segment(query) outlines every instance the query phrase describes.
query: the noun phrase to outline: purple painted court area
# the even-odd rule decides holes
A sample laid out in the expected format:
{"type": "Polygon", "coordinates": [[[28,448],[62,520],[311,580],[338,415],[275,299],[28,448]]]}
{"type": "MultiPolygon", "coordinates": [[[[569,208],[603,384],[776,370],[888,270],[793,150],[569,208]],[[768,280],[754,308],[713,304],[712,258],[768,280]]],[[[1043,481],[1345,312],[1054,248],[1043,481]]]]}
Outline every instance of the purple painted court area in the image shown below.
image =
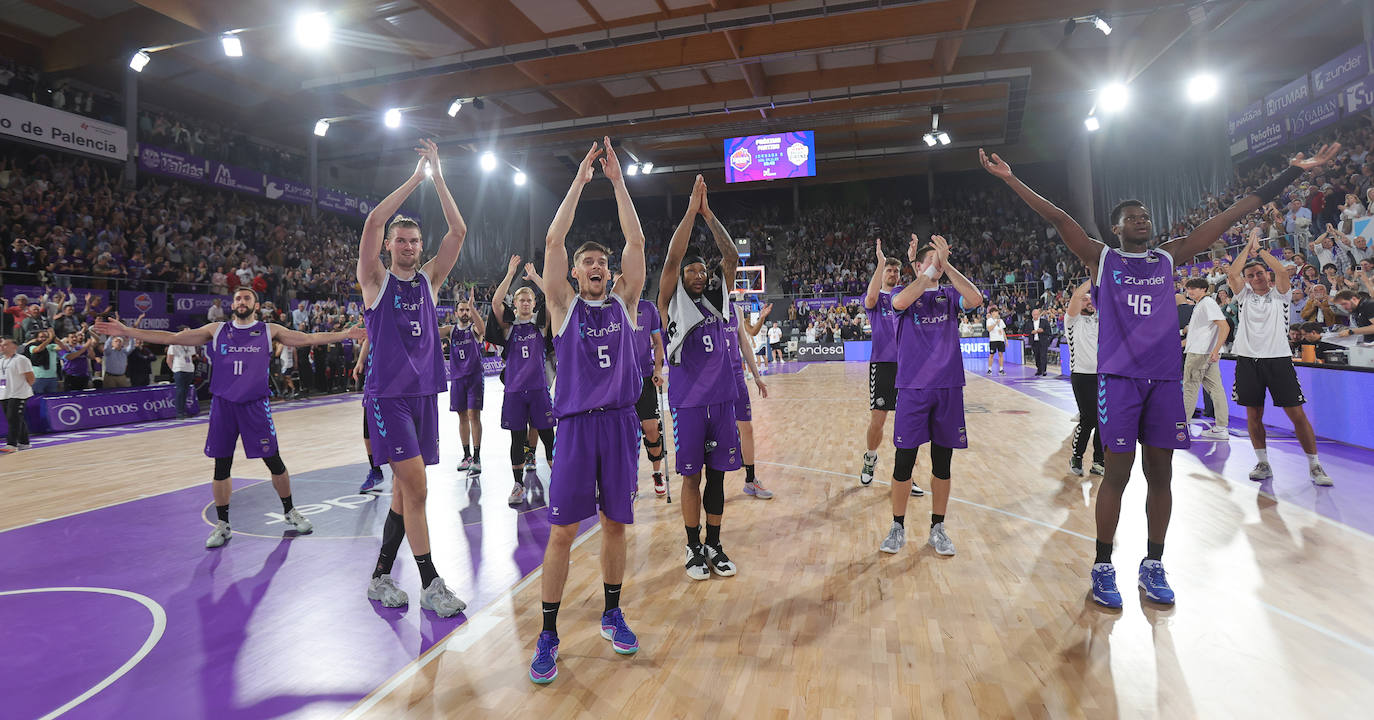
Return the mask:
{"type": "MultiPolygon", "coordinates": [[[[428,508],[433,557],[443,578],[469,605],[467,613],[445,620],[419,608],[418,572],[405,544],[392,572],[412,600],[408,608],[388,609],[367,600],[365,591],[377,554],[389,497],[356,495],[365,465],[311,472],[292,479],[296,505],[317,525],[314,536],[292,537],[277,519],[282,509],[269,482],[243,484],[230,502],[235,536],[223,549],[207,550],[202,545],[211,528],[208,487],[191,488],[0,533],[0,556],[6,557],[0,592],[62,586],[117,589],[145,595],[166,613],[166,631],[148,655],[104,689],[75,707],[63,717],[219,718],[336,717],[539,566],[549,531],[540,483],[531,483],[532,500],[514,510],[504,503],[512,482],[501,471],[474,485],[447,472],[430,481],[428,508]]],[[[4,627],[0,664],[0,697],[4,698],[3,717],[38,718],[82,694],[133,657],[153,629],[152,613],[135,599],[85,591],[0,596],[0,627],[4,627]]]]}
{"type": "MultiPolygon", "coordinates": [[[[1196,439],[1197,431],[1210,426],[1211,420],[1193,420],[1193,443],[1189,451],[1209,469],[1234,484],[1253,486],[1278,499],[1313,510],[1323,516],[1364,532],[1374,534],[1374,486],[1367,481],[1374,463],[1374,451],[1318,437],[1318,450],[1323,467],[1335,482],[1335,487],[1321,488],[1310,483],[1306,456],[1291,431],[1266,425],[1269,458],[1275,478],[1259,484],[1247,478],[1257,459],[1245,433],[1245,417],[1233,413],[1229,423],[1232,436],[1230,442],[1203,442],[1196,439]]],[[[984,374],[987,365],[983,359],[964,359],[967,372],[995,381],[1072,414],[1078,412],[1069,381],[1051,369],[1048,377],[1034,378],[1034,366],[1006,365],[1006,376],[984,374]]],[[[1071,436],[1074,426],[1066,417],[1063,429],[1066,437],[1071,436]]],[[[1193,479],[1176,473],[1175,483],[1193,479]]]]}

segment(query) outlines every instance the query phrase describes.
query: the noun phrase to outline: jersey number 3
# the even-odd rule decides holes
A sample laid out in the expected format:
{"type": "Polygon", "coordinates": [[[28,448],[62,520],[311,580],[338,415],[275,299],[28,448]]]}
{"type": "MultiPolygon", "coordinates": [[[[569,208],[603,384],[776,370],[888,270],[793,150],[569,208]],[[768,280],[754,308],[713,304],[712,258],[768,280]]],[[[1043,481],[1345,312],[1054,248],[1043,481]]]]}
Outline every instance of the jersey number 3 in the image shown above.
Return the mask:
{"type": "Polygon", "coordinates": [[[411,329],[411,335],[415,337],[419,337],[422,333],[422,329],[420,321],[413,321],[413,320],[409,322],[411,329]]]}
{"type": "Polygon", "coordinates": [[[1151,316],[1151,297],[1147,295],[1137,294],[1127,294],[1127,302],[1137,316],[1151,316]]]}

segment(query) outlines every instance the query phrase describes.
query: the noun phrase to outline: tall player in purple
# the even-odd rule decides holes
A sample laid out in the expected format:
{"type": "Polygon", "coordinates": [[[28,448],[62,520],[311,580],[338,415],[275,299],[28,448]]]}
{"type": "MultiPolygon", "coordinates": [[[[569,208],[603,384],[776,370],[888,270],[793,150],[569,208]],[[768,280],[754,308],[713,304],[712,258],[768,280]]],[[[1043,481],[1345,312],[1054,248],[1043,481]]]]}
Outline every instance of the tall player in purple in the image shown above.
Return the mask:
{"type": "Polygon", "coordinates": [[[484,378],[482,364],[482,339],[485,334],[485,325],[475,307],[475,290],[470,287],[467,299],[460,300],[456,308],[454,325],[446,326],[450,341],[449,369],[451,377],[450,394],[450,411],[459,413],[460,437],[464,452],[463,459],[456,469],[480,475],[480,449],[482,436],[481,415],[484,396],[484,378]]]}
{"type": "Polygon", "coordinates": [[[602,529],[601,559],[605,605],[600,627],[602,637],[610,641],[616,653],[627,655],[638,651],[638,639],[628,627],[619,604],[626,559],[625,526],[633,523],[633,501],[636,496],[640,423],[633,407],[642,390],[640,338],[636,334],[636,304],[645,279],[644,236],[617,157],[607,137],[602,148],[593,143],[550,226],[546,240],[543,278],[558,365],[554,410],[559,422],[556,453],[559,461],[552,473],[548,497],[550,533],[545,553],[541,591],[543,624],[528,676],[536,683],[549,683],[557,676],[557,615],[567,575],[571,547],[581,521],[599,515],[602,529]],[[584,186],[591,180],[597,157],[614,190],[625,245],[621,255],[622,276],[611,291],[610,250],[596,242],[586,242],[574,252],[571,273],[577,284],[576,292],[568,281],[568,261],[564,242],[584,186]]]}
{"type": "Polygon", "coordinates": [[[232,537],[228,516],[232,487],[230,475],[235,446],[241,437],[246,458],[263,458],[283,506],[283,520],[300,534],[312,532],[311,523],[294,508],[288,471],[280,457],[269,397],[269,382],[272,341],[276,340],[289,347],[333,344],[347,338],[361,339],[366,332],[361,328],[325,333],[305,333],[257,320],[258,298],[252,288],[238,288],[232,299],[232,319],[228,322],[216,322],[175,333],[128,327],[116,320],[96,322],[94,330],[102,335],[131,337],[147,343],[192,346],[210,345],[212,403],[204,453],[215,460],[212,490],[218,520],[205,544],[208,549],[222,546],[232,537]]]}
{"type": "Polygon", "coordinates": [[[707,204],[705,181],[698,174],[686,213],[671,239],[661,277],[658,304],[665,326],[665,342],[672,371],[669,378],[669,403],[673,418],[676,470],[682,477],[681,507],[686,531],[686,573],[693,580],[707,580],[713,572],[727,578],[736,574],[737,568],[723,550],[720,534],[724,503],[724,473],[741,468],[739,437],[733,409],[738,391],[732,375],[740,357],[728,351],[726,326],[730,311],[729,293],[740,260],[733,242],[707,204]],[[689,255],[687,245],[697,214],[706,218],[723,258],[713,273],[700,255],[689,255]],[[706,540],[702,544],[700,521],[703,509],[706,516],[706,540]]]}
{"type": "Polygon", "coordinates": [[[1097,603],[1110,608],[1122,607],[1111,557],[1122,497],[1134,462],[1137,441],[1143,448],[1142,464],[1147,483],[1147,553],[1138,570],[1138,583],[1150,601],[1171,605],[1175,600],[1161,561],[1172,506],[1171,485],[1173,449],[1187,449],[1190,443],[1182,403],[1182,353],[1160,349],[1179,347],[1173,288],[1174,265],[1190,261],[1249,213],[1262,207],[1309,169],[1323,166],[1334,158],[1340,145],[1324,146],[1312,160],[1299,154],[1281,174],[1184,236],[1150,249],[1153,227],[1148,210],[1139,200],[1121,201],[1109,214],[1113,232],[1120,240],[1120,249],[1111,248],[1090,237],[1069,215],[1024,185],[995,153],[990,158],[980,149],[980,161],[989,172],[1002,179],[1038,214],[1053,225],[1070,250],[1090,269],[1099,323],[1098,393],[1099,431],[1106,452],[1105,475],[1096,500],[1097,550],[1092,572],[1092,596],[1097,603]]]}
{"type": "MultiPolygon", "coordinates": [[[[897,257],[887,258],[882,251],[882,241],[878,238],[875,242],[876,266],[864,299],[864,308],[872,329],[871,355],[869,365],[870,405],[870,420],[866,435],[866,450],[859,479],[862,486],[869,486],[875,477],[879,448],[888,413],[895,410],[897,399],[896,377],[897,373],[897,315],[891,302],[901,279],[902,262],[897,257]]],[[[911,494],[920,497],[924,491],[912,481],[911,494]]]]}
{"type": "MultiPolygon", "coordinates": [[[[511,434],[510,457],[514,483],[507,503],[513,507],[525,501],[525,473],[532,469],[532,442],[528,440],[531,430],[537,431],[545,446],[546,458],[552,466],[555,421],[545,366],[547,328],[547,315],[537,315],[535,292],[529,285],[516,290],[513,297],[514,321],[508,322],[501,306],[493,314],[505,337],[503,382],[505,387],[501,416],[501,427],[511,434]]],[[[519,267],[521,257],[517,255],[510,259],[507,273],[494,292],[494,303],[501,303],[519,267]]],[[[537,275],[530,265],[525,278],[533,282],[537,275]]]]}
{"type": "Polygon", "coordinates": [[[965,383],[959,332],[960,312],[980,306],[984,300],[978,288],[949,263],[949,248],[943,236],[932,236],[930,246],[917,248],[918,240],[913,234],[910,255],[917,262],[918,278],[890,300],[897,315],[896,349],[897,367],[895,383],[897,388],[893,442],[896,449],[890,497],[894,522],[879,550],[896,554],[905,544],[905,513],[911,492],[909,486],[920,445],[931,443],[931,524],[927,542],[939,555],[952,556],[956,550],[946,531],[944,522],[951,488],[951,462],[954,449],[968,448],[964,413],[963,390],[965,383]],[[941,277],[948,277],[950,284],[942,284],[941,277]]]}
{"type": "Polygon", "coordinates": [[[427,494],[426,466],[439,463],[437,395],[445,389],[445,372],[437,319],[437,291],[458,259],[467,227],[444,181],[436,144],[422,139],[421,157],[411,177],[371,210],[361,234],[357,275],[364,301],[369,357],[364,392],[373,426],[371,434],[372,453],[378,462],[388,462],[392,468],[393,490],[391,506],[384,526],[381,551],[368,588],[368,597],[392,608],[409,603],[407,595],[397,587],[390,573],[402,540],[407,537],[421,577],[421,606],[445,618],[461,612],[466,606],[440,578],[431,556],[425,505],[427,494]],[[408,197],[424,180],[428,164],[448,227],[433,258],[422,266],[423,239],[417,222],[403,217],[388,222],[408,197]],[[387,268],[380,257],[383,250],[391,253],[391,268],[387,268]]]}

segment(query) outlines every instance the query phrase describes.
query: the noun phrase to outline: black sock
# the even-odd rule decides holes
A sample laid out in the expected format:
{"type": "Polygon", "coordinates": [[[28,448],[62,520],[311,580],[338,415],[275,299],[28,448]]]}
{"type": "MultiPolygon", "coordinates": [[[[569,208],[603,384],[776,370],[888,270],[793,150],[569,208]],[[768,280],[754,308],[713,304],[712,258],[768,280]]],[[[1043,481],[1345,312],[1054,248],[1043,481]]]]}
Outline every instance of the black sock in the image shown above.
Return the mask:
{"type": "Polygon", "coordinates": [[[903,527],[904,525],[905,516],[903,515],[900,516],[894,515],[893,518],[894,523],[903,527]]]}
{"type": "Polygon", "coordinates": [[[368,454],[368,460],[371,470],[380,470],[379,466],[375,462],[373,454],[370,451],[368,454]]]}
{"type": "Polygon", "coordinates": [[[384,526],[382,540],[383,540],[378,559],[373,575],[374,578],[391,572],[395,557],[404,538],[405,533],[403,516],[389,509],[384,526]]]}
{"type": "Polygon", "coordinates": [[[706,525],[706,535],[705,544],[720,548],[720,525],[713,525],[708,522],[706,525]]]}
{"type": "Polygon", "coordinates": [[[1147,559],[1158,561],[1162,560],[1162,554],[1164,550],[1164,543],[1147,542],[1147,559]]]}
{"type": "Polygon", "coordinates": [[[696,526],[685,526],[687,540],[687,544],[694,547],[701,545],[700,536],[700,525],[696,526]]]}
{"type": "Polygon", "coordinates": [[[463,444],[464,457],[471,457],[471,447],[467,444],[463,444]]]}
{"type": "Polygon", "coordinates": [[[480,445],[474,446],[472,458],[475,460],[480,460],[480,445]]]}
{"type": "Polygon", "coordinates": [[[523,465],[521,466],[512,468],[512,472],[514,477],[515,482],[523,485],[524,467],[523,465]]]}
{"type": "Polygon", "coordinates": [[[604,613],[619,607],[621,588],[622,584],[607,584],[603,583],[605,607],[604,613]]]}
{"type": "Polygon", "coordinates": [[[753,464],[746,464],[742,467],[744,467],[746,474],[746,483],[751,483],[755,481],[755,469],[753,464]]]}
{"type": "Polygon", "coordinates": [[[1113,547],[1112,542],[1103,542],[1099,540],[1096,543],[1096,554],[1095,563],[1103,563],[1110,564],[1113,547]]]}
{"type": "Polygon", "coordinates": [[[943,522],[945,517],[943,514],[936,514],[932,513],[931,518],[931,526],[932,528],[936,525],[943,522]]]}
{"type": "Polygon", "coordinates": [[[421,587],[428,588],[431,582],[438,576],[429,552],[422,555],[416,555],[415,558],[421,577],[421,587]]]}
{"type": "Polygon", "coordinates": [[[560,602],[542,602],[542,617],[543,625],[542,630],[556,634],[557,632],[556,627],[557,617],[560,605],[560,602]]]}
{"type": "Polygon", "coordinates": [[[286,513],[290,512],[294,507],[293,503],[292,496],[288,495],[280,498],[283,508],[283,512],[286,513]]]}
{"type": "Polygon", "coordinates": [[[229,508],[229,504],[223,505],[216,505],[216,512],[219,521],[228,522],[229,520],[228,514],[229,508]]]}

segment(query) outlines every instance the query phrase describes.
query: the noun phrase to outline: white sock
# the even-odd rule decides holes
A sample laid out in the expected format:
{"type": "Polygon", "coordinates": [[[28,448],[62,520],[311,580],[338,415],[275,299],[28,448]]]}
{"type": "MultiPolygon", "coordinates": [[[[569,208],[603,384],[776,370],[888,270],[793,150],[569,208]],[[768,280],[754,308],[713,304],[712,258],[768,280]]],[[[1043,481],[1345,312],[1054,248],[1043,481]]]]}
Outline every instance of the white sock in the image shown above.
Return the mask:
{"type": "Polygon", "coordinates": [[[1263,463],[1268,463],[1267,448],[1260,448],[1254,450],[1257,457],[1257,461],[1263,463]]]}
{"type": "Polygon", "coordinates": [[[1308,453],[1307,456],[1309,463],[1310,470],[1319,466],[1319,459],[1318,454],[1314,453],[1308,453]]]}
{"type": "Polygon", "coordinates": [[[867,451],[865,454],[865,459],[871,459],[876,460],[878,456],[877,451],[867,451]]]}

